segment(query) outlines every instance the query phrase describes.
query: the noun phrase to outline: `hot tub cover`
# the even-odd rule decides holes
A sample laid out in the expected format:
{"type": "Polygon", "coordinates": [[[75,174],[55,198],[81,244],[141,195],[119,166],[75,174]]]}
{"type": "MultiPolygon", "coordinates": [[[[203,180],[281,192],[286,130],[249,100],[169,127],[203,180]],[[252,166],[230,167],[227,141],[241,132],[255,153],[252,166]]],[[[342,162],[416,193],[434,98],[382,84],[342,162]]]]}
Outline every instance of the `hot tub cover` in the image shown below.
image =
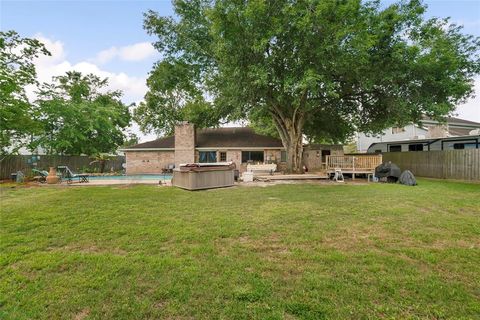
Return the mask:
{"type": "Polygon", "coordinates": [[[234,162],[222,162],[220,163],[199,163],[181,164],[179,167],[178,171],[187,172],[191,171],[192,172],[214,171],[219,171],[234,170],[236,167],[234,162]]]}

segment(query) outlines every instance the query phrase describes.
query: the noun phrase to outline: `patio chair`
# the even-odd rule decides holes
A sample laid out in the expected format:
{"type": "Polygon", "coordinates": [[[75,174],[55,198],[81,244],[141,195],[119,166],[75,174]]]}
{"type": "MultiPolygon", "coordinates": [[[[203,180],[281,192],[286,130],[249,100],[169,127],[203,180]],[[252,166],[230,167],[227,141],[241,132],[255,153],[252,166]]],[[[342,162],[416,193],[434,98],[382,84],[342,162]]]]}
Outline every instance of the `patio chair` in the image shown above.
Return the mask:
{"type": "Polygon", "coordinates": [[[89,181],[89,175],[84,173],[80,173],[80,174],[75,173],[67,166],[58,166],[57,169],[61,174],[62,180],[67,180],[67,183],[72,183],[75,178],[77,178],[79,183],[88,183],[89,181]]]}
{"type": "Polygon", "coordinates": [[[343,174],[341,168],[335,168],[335,172],[333,180],[337,182],[345,182],[343,174]]]}
{"type": "Polygon", "coordinates": [[[175,168],[175,164],[171,163],[169,164],[164,168],[162,169],[162,173],[173,173],[173,169],[175,168]]]}
{"type": "Polygon", "coordinates": [[[46,181],[46,177],[48,176],[48,172],[45,170],[32,169],[32,172],[36,175],[32,178],[35,180],[41,183],[45,183],[46,181]]]}

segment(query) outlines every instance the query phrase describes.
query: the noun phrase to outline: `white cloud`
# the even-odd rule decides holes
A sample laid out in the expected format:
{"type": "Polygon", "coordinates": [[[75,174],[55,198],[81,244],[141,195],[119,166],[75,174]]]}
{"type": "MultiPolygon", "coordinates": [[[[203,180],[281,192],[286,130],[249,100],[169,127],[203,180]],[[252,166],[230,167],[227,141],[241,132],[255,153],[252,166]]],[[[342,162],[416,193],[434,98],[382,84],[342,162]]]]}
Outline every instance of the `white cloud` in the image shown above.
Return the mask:
{"type": "Polygon", "coordinates": [[[64,48],[64,44],[58,40],[55,41],[45,37],[41,34],[37,34],[33,37],[35,38],[44,44],[46,48],[51,52],[51,56],[41,56],[37,59],[37,63],[44,64],[50,64],[50,65],[61,62],[61,61],[65,60],[66,52],[64,48]]]}
{"type": "MultiPolygon", "coordinates": [[[[122,99],[124,103],[129,104],[133,102],[138,102],[142,100],[147,90],[146,81],[146,77],[133,77],[123,72],[117,73],[104,70],[91,61],[83,61],[76,63],[71,63],[67,58],[67,52],[64,45],[61,41],[48,38],[40,34],[33,36],[42,42],[50,52],[52,56],[41,56],[35,60],[38,82],[51,82],[53,76],[63,75],[68,71],[78,71],[84,74],[92,73],[100,77],[109,79],[108,90],[120,90],[124,93],[122,99]]],[[[152,54],[145,44],[139,44],[121,48],[121,50],[116,49],[109,52],[107,50],[102,53],[102,57],[103,61],[107,61],[118,55],[121,59],[128,60],[133,60],[145,57],[152,54]]],[[[145,135],[141,133],[138,125],[133,123],[130,130],[140,137],[140,141],[146,141],[154,139],[156,135],[145,135]]],[[[37,89],[33,86],[28,86],[26,89],[28,97],[33,101],[36,97],[34,91],[37,89]]]]}
{"type": "Polygon", "coordinates": [[[470,99],[464,104],[458,106],[456,112],[458,113],[458,117],[467,120],[473,121],[480,122],[480,77],[476,77],[474,84],[474,89],[476,96],[470,99]]]}
{"type": "Polygon", "coordinates": [[[121,59],[128,61],[137,61],[142,60],[154,55],[157,52],[150,42],[143,42],[139,43],[133,45],[124,47],[120,49],[120,53],[119,55],[121,59]]]}
{"type": "MultiPolygon", "coordinates": [[[[74,64],[67,60],[67,54],[65,50],[64,45],[61,41],[55,41],[39,34],[34,37],[42,42],[51,53],[51,56],[41,56],[35,60],[37,74],[37,78],[41,83],[46,82],[51,82],[53,76],[63,75],[68,71],[78,71],[84,74],[92,73],[102,78],[109,78],[109,90],[121,90],[124,95],[122,100],[126,103],[142,100],[147,90],[146,81],[146,77],[132,77],[123,72],[117,73],[104,70],[95,64],[89,61],[84,61],[74,64]]],[[[30,98],[34,98],[34,89],[33,85],[26,90],[30,98]]]]}
{"type": "Polygon", "coordinates": [[[115,47],[111,47],[111,48],[104,50],[98,53],[95,59],[92,60],[95,61],[98,63],[103,64],[115,58],[115,57],[118,53],[118,49],[115,47]]]}
{"type": "Polygon", "coordinates": [[[106,63],[116,58],[126,61],[140,61],[150,57],[156,54],[156,51],[150,42],[142,42],[131,45],[120,47],[112,47],[105,50],[100,51],[97,55],[92,61],[97,63],[102,64],[106,63]]]}

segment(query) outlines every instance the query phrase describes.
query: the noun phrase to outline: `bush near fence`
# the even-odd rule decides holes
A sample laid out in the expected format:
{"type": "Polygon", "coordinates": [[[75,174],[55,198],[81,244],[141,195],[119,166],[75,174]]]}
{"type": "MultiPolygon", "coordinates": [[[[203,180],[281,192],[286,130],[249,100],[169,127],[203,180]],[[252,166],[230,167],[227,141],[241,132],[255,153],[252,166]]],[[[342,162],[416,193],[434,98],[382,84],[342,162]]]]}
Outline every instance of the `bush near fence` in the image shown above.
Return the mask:
{"type": "Polygon", "coordinates": [[[425,177],[447,179],[472,180],[480,180],[480,149],[465,149],[463,150],[424,151],[412,152],[393,152],[383,153],[383,162],[390,161],[396,164],[403,170],[410,170],[415,175],[421,177],[425,177]]]}
{"type": "MultiPolygon", "coordinates": [[[[71,156],[49,155],[14,155],[4,157],[0,162],[0,179],[9,179],[11,174],[21,170],[26,176],[31,176],[33,175],[31,170],[34,168],[42,170],[49,170],[49,167],[56,167],[60,165],[65,165],[75,172],[89,171],[90,172],[100,172],[100,163],[89,164],[95,159],[88,156],[71,156]],[[39,156],[39,159],[34,158],[39,156]]],[[[111,160],[107,160],[105,166],[105,172],[116,171],[122,171],[123,169],[122,165],[125,161],[125,156],[114,156],[111,160]]]]}

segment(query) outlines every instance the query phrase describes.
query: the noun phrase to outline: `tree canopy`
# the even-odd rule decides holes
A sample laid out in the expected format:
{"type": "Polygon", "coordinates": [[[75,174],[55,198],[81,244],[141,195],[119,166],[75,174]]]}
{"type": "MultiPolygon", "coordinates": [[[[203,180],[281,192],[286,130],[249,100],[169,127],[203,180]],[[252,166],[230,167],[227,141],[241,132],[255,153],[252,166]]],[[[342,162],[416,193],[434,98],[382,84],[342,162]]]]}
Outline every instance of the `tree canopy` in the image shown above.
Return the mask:
{"type": "Polygon", "coordinates": [[[45,83],[39,89],[35,112],[36,119],[41,125],[41,134],[37,135],[31,147],[41,146],[50,153],[56,153],[72,155],[97,155],[103,153],[111,153],[124,143],[125,137],[124,131],[130,124],[130,114],[127,106],[120,101],[121,91],[107,91],[108,80],[100,78],[92,74],[86,75],[72,71],[63,76],[55,77],[53,82],[49,84],[45,83]]]}
{"type": "Polygon", "coordinates": [[[149,90],[144,106],[138,110],[139,117],[144,120],[143,129],[152,128],[170,130],[172,123],[182,118],[193,105],[200,105],[209,118],[201,121],[201,125],[251,117],[274,125],[287,151],[289,171],[302,171],[302,142],[304,134],[312,139],[338,141],[344,140],[357,131],[378,132],[387,127],[420,120],[422,115],[438,119],[452,112],[456,106],[472,94],[473,78],[480,70],[479,39],[462,33],[461,27],[439,18],[427,19],[423,17],[426,8],[419,0],[403,1],[382,7],[379,1],[343,0],[265,1],[210,1],[206,0],[186,1],[174,1],[175,17],[164,17],[152,11],[146,12],[144,26],[148,32],[159,37],[154,45],[164,56],[154,67],[148,81],[149,90]]]}
{"type": "Polygon", "coordinates": [[[15,31],[0,32],[0,142],[0,154],[15,153],[22,145],[30,135],[35,133],[38,129],[38,125],[31,117],[32,109],[25,92],[25,87],[28,85],[36,84],[36,72],[33,59],[41,55],[50,55],[49,51],[37,39],[24,38],[20,37],[15,31]]]}

